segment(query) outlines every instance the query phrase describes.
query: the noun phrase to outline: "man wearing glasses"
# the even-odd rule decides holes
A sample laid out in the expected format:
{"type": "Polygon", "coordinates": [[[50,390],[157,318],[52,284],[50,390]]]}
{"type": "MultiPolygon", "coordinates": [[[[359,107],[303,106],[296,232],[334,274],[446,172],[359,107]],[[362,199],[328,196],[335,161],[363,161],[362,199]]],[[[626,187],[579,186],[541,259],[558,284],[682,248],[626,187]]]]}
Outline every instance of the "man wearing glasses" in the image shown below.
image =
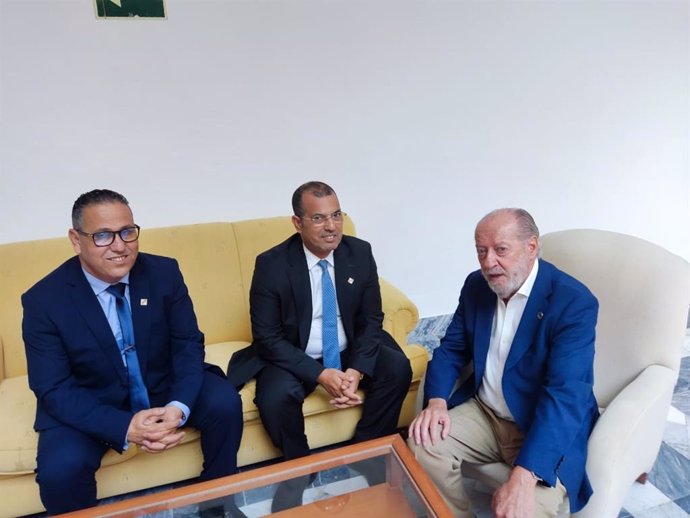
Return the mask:
{"type": "MultiPolygon", "coordinates": [[[[210,479],[234,473],[242,431],[241,401],[236,391],[228,385],[220,368],[204,363],[204,337],[198,327],[191,301],[176,260],[137,252],[140,227],[135,224],[126,197],[110,190],[94,190],[80,196],[74,204],[69,238],[76,254],[31,288],[22,297],[24,311],[23,330],[27,359],[29,383],[37,398],[35,428],[39,433],[36,474],[42,501],[50,516],[96,505],[96,472],[108,448],[121,452],[134,444],[153,454],[178,446],[185,433],[179,429],[186,424],[200,429],[204,463],[201,479],[210,479]]],[[[240,516],[231,505],[231,516],[240,516]]]]}
{"type": "MultiPolygon", "coordinates": [[[[336,194],[331,187],[321,182],[308,182],[298,188],[292,196],[294,235],[257,257],[250,293],[250,308],[253,337],[252,345],[234,354],[229,364],[228,378],[236,387],[256,376],[256,402],[263,424],[275,446],[281,449],[286,460],[310,454],[305,430],[302,406],[306,397],[319,385],[327,391],[335,408],[344,409],[363,404],[362,416],[355,430],[353,441],[361,441],[395,433],[400,410],[411,381],[410,363],[392,337],[382,329],[383,316],[376,264],[369,243],[342,233],[343,214],[336,194]],[[364,402],[356,393],[360,386],[368,391],[364,402]]],[[[273,500],[273,512],[301,504],[302,494],[298,484],[281,486],[273,500]]]]}

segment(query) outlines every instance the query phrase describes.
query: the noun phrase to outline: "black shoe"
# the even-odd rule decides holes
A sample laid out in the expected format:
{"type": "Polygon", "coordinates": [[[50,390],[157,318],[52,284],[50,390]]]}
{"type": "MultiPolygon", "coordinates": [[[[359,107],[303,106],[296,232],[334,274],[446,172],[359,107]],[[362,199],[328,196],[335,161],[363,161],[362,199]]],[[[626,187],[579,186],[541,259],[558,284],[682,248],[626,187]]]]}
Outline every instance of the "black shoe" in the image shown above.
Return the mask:
{"type": "Polygon", "coordinates": [[[311,482],[313,478],[310,476],[303,476],[292,479],[280,483],[273,497],[271,508],[271,512],[274,513],[302,505],[304,491],[311,482]]]}
{"type": "Polygon", "coordinates": [[[383,457],[375,457],[363,460],[351,465],[351,468],[366,478],[369,488],[386,482],[386,465],[383,457]]]}
{"type": "Polygon", "coordinates": [[[222,505],[217,505],[219,506],[215,506],[202,509],[199,509],[199,518],[225,518],[224,510],[222,505]]]}

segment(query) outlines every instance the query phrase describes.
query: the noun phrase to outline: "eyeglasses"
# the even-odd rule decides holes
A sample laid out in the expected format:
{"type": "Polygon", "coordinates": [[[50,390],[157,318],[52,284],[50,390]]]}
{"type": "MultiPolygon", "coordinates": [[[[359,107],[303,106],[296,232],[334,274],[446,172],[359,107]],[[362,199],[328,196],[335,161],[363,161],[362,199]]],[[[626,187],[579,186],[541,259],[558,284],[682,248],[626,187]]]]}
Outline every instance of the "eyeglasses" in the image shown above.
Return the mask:
{"type": "Polygon", "coordinates": [[[331,219],[333,222],[338,223],[342,222],[344,217],[348,214],[339,210],[334,212],[329,215],[320,214],[316,214],[312,216],[302,216],[299,218],[309,220],[315,225],[321,225],[325,224],[327,220],[331,219]]]}
{"type": "Polygon", "coordinates": [[[137,224],[133,226],[125,228],[118,231],[102,231],[94,233],[86,233],[79,229],[74,229],[80,234],[86,236],[91,237],[96,247],[104,247],[109,246],[114,242],[116,233],[122,241],[127,243],[136,241],[139,238],[140,228],[137,224]]]}

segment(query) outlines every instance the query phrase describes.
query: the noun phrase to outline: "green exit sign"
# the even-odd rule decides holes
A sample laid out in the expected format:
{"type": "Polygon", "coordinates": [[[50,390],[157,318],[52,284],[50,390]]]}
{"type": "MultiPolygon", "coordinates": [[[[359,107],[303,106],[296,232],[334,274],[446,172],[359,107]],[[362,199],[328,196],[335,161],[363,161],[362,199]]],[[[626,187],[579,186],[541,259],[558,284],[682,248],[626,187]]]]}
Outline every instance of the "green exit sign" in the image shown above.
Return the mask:
{"type": "Polygon", "coordinates": [[[94,0],[98,18],[166,18],[165,0],[94,0]]]}

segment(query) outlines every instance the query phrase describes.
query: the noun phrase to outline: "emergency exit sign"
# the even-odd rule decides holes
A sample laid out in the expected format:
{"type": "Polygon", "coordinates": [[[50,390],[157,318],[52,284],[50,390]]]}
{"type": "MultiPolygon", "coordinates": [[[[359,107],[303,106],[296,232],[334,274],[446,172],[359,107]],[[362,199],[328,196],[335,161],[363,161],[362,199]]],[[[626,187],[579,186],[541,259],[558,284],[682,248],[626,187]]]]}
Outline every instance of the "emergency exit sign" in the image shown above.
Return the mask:
{"type": "Polygon", "coordinates": [[[165,0],[94,0],[96,9],[97,18],[166,18],[165,0]]]}

